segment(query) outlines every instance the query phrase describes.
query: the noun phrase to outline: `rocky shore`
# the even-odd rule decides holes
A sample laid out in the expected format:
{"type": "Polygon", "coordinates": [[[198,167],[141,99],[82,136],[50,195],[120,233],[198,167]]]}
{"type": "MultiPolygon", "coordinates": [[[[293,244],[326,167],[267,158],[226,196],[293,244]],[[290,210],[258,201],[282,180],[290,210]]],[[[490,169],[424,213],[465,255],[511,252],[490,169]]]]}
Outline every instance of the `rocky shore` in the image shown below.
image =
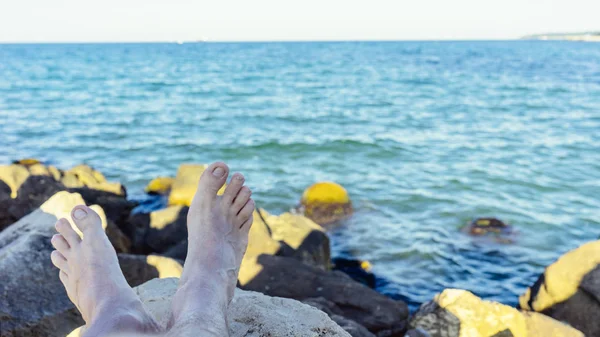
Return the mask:
{"type": "MultiPolygon", "coordinates": [[[[247,252],[242,262],[235,299],[230,309],[230,330],[232,336],[424,336],[473,337],[600,336],[600,241],[592,242],[566,254],[549,267],[520,299],[519,309],[483,300],[465,290],[446,289],[411,316],[406,304],[376,292],[365,278],[336,265],[332,260],[327,229],[330,224],[352,215],[352,204],[344,188],[334,183],[317,183],[306,190],[295,212],[274,215],[261,208],[255,212],[247,252]]],[[[0,312],[0,336],[78,336],[77,328],[84,323],[67,296],[50,261],[51,243],[55,220],[68,215],[73,206],[86,203],[101,215],[106,233],[118,254],[120,263],[127,280],[136,290],[149,310],[159,321],[168,314],[168,302],[174,291],[186,257],[187,237],[186,217],[189,205],[204,165],[181,165],[175,177],[159,177],[147,185],[148,199],[142,202],[129,200],[125,188],[119,183],[106,181],[103,174],[86,165],[63,170],[29,159],[0,167],[0,312]]],[[[369,276],[367,264],[357,260],[354,268],[369,276]]],[[[477,226],[488,226],[480,221],[477,226]]]]}

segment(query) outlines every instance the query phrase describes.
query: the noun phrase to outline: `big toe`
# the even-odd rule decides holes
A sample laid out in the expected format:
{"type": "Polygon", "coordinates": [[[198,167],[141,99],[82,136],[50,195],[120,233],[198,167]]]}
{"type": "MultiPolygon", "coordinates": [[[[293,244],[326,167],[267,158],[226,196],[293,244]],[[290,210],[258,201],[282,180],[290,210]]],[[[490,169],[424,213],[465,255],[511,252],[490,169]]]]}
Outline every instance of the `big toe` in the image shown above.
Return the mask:
{"type": "Polygon", "coordinates": [[[82,233],[100,231],[102,231],[102,221],[99,215],[95,211],[88,207],[83,205],[79,205],[74,207],[71,213],[71,217],[76,225],[82,233]]]}
{"type": "Polygon", "coordinates": [[[194,199],[197,200],[199,196],[202,200],[206,197],[210,197],[212,198],[216,197],[217,193],[225,183],[229,172],[229,168],[225,163],[221,162],[215,162],[208,167],[203,173],[200,179],[196,195],[194,199]]]}

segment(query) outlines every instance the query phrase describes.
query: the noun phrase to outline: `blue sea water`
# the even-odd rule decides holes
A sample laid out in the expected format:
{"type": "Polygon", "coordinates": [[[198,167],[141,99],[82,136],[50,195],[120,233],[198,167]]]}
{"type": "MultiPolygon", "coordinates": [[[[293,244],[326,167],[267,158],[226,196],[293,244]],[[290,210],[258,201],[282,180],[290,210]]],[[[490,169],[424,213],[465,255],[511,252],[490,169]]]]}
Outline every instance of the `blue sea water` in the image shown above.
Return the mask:
{"type": "Polygon", "coordinates": [[[403,297],[414,307],[447,287],[468,289],[482,297],[513,305],[525,288],[533,283],[544,267],[563,253],[600,236],[600,44],[564,42],[509,41],[505,42],[387,42],[309,43],[0,45],[0,163],[24,157],[36,157],[63,168],[85,162],[105,173],[109,179],[124,182],[132,196],[140,196],[147,181],[159,175],[174,175],[180,163],[224,160],[235,170],[245,173],[258,205],[273,213],[283,212],[296,205],[304,188],[317,181],[333,180],[347,187],[357,211],[352,219],[331,231],[333,254],[370,260],[376,273],[390,282],[379,290],[403,297]],[[468,237],[458,229],[473,218],[493,215],[513,225],[519,232],[513,245],[468,237]]]}

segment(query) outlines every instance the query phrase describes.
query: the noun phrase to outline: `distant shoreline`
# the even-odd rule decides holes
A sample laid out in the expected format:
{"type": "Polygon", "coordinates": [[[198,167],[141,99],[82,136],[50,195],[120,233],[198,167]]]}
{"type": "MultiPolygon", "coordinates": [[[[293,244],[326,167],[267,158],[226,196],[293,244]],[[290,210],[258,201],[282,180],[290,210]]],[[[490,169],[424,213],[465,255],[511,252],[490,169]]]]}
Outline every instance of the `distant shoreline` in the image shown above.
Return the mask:
{"type": "Polygon", "coordinates": [[[593,42],[600,42],[600,31],[598,32],[570,33],[562,33],[544,34],[540,34],[524,36],[522,39],[529,40],[543,40],[566,41],[570,41],[593,42]]]}

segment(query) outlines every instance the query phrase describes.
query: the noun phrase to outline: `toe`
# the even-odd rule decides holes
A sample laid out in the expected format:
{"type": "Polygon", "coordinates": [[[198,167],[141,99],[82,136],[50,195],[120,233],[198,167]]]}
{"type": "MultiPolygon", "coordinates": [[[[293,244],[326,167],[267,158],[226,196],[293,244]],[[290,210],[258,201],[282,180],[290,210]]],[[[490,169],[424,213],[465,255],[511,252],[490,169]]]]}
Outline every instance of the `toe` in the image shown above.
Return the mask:
{"type": "Polygon", "coordinates": [[[233,201],[238,194],[244,183],[245,179],[243,175],[239,173],[235,173],[232,177],[229,185],[227,186],[223,195],[223,203],[228,206],[231,205],[233,201]]]}
{"type": "Polygon", "coordinates": [[[199,182],[198,187],[196,194],[192,203],[197,202],[200,200],[205,200],[206,197],[215,198],[217,193],[224,184],[227,178],[229,170],[228,166],[224,163],[220,162],[217,162],[210,165],[203,173],[201,177],[199,182]]]}
{"type": "Polygon", "coordinates": [[[59,277],[61,281],[65,287],[66,289],[68,282],[68,275],[65,271],[61,270],[59,273],[59,277]]]}
{"type": "Polygon", "coordinates": [[[58,268],[62,271],[66,271],[68,266],[66,258],[59,252],[59,251],[55,250],[51,252],[51,260],[54,266],[58,268]]]}
{"type": "Polygon", "coordinates": [[[255,208],[255,204],[253,200],[249,199],[242,209],[238,212],[237,219],[240,224],[244,224],[252,215],[253,212],[255,208]]]}
{"type": "Polygon", "coordinates": [[[68,250],[69,252],[70,247],[68,243],[64,237],[60,234],[56,234],[52,236],[51,242],[52,244],[55,249],[65,256],[67,256],[68,250]]]}
{"type": "Polygon", "coordinates": [[[67,242],[70,247],[74,247],[81,242],[81,238],[79,236],[72,227],[68,220],[61,218],[55,225],[56,230],[60,233],[67,242]]]}
{"type": "Polygon", "coordinates": [[[246,186],[243,186],[240,190],[233,203],[231,210],[233,213],[233,215],[237,215],[240,211],[246,204],[250,198],[251,194],[251,190],[246,186]]]}
{"type": "Polygon", "coordinates": [[[89,207],[83,205],[79,205],[74,207],[71,213],[71,216],[74,222],[81,232],[85,234],[87,232],[96,232],[98,231],[103,232],[102,225],[102,221],[99,215],[89,207]]]}
{"type": "Polygon", "coordinates": [[[240,229],[247,232],[249,230],[253,223],[253,215],[251,215],[248,219],[239,226],[240,229]]]}

